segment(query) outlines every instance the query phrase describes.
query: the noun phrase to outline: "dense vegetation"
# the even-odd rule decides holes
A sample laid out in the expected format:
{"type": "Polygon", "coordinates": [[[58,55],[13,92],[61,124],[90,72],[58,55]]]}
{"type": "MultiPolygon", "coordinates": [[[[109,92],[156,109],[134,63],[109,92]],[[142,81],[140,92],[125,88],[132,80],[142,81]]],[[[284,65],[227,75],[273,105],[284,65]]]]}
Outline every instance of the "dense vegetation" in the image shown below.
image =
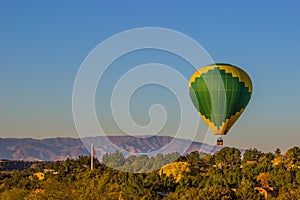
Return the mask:
{"type": "Polygon", "coordinates": [[[155,157],[149,158],[144,155],[126,158],[119,152],[103,156],[103,162],[120,169],[143,171],[151,170],[167,163],[176,156],[178,157],[176,161],[163,167],[159,170],[146,173],[133,173],[120,171],[100,163],[95,159],[95,170],[90,170],[90,158],[82,156],[75,160],[68,159],[64,161],[50,162],[36,162],[29,165],[22,163],[23,169],[10,171],[14,161],[2,161],[0,169],[0,199],[34,199],[38,200],[47,199],[163,199],[273,199],[300,199],[300,147],[295,147],[282,154],[279,149],[272,153],[263,153],[255,149],[247,149],[242,156],[238,149],[226,147],[214,155],[205,155],[193,152],[185,156],[180,156],[176,153],[165,155],[159,154],[155,157]],[[38,172],[42,172],[46,175],[43,180],[39,180],[38,176],[33,175],[38,172]]]}

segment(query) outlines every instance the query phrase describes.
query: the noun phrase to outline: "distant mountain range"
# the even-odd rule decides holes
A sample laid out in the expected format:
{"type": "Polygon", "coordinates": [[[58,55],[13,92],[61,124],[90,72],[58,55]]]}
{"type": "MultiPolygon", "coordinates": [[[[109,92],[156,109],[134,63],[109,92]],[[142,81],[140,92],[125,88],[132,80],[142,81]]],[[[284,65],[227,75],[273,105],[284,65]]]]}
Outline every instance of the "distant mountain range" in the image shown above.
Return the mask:
{"type": "Polygon", "coordinates": [[[184,139],[173,138],[168,136],[153,136],[145,138],[128,136],[110,136],[106,137],[102,136],[96,137],[89,137],[81,139],[79,138],[51,138],[47,139],[17,138],[0,138],[0,159],[36,161],[47,161],[64,160],[68,158],[74,159],[81,155],[86,156],[90,154],[87,148],[90,149],[91,142],[95,144],[95,148],[96,156],[101,159],[106,152],[110,153],[116,150],[110,146],[113,144],[124,152],[139,153],[154,153],[152,154],[163,153],[178,152],[182,154],[186,154],[195,151],[200,151],[207,153],[213,153],[220,150],[223,146],[215,146],[206,144],[199,142],[194,142],[184,139]],[[167,151],[159,150],[171,143],[167,151]],[[185,150],[180,152],[179,149],[183,149],[185,150]]]}

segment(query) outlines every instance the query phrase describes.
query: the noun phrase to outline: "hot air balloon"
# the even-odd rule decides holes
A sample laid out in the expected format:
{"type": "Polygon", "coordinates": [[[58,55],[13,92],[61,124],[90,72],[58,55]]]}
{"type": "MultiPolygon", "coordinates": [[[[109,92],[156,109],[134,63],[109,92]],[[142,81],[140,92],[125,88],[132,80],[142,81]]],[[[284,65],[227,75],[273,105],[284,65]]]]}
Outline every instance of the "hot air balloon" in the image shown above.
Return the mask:
{"type": "MultiPolygon", "coordinates": [[[[235,66],[228,64],[218,63],[203,67],[196,71],[191,77],[189,83],[189,94],[194,105],[202,118],[211,130],[213,134],[220,135],[226,135],[230,129],[245,109],[251,97],[252,91],[252,83],[250,78],[246,72],[235,66]]],[[[217,141],[217,145],[223,145],[223,140],[220,136],[217,141]]]]}

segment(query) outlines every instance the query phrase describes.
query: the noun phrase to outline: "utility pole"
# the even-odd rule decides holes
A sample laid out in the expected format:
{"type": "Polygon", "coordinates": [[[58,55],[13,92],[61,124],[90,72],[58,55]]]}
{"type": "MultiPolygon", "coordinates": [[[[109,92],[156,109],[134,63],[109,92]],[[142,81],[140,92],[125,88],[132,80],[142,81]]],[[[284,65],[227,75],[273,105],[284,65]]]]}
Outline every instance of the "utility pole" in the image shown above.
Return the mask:
{"type": "Polygon", "coordinates": [[[94,145],[95,144],[91,143],[91,170],[95,169],[94,168],[94,162],[93,164],[94,160],[94,145]]]}

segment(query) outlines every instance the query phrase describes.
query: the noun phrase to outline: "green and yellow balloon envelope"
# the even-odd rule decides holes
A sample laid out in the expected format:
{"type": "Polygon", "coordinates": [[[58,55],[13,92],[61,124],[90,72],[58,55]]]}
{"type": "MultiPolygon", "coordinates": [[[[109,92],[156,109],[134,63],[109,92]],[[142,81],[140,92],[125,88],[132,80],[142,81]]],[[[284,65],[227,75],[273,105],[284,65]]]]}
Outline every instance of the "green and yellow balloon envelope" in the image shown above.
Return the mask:
{"type": "Polygon", "coordinates": [[[191,99],[194,105],[199,112],[200,115],[215,135],[226,135],[229,130],[245,109],[251,97],[252,91],[252,83],[250,78],[246,72],[239,68],[232,65],[219,63],[221,64],[214,64],[203,67],[195,72],[190,79],[189,84],[189,91],[191,99]]]}

